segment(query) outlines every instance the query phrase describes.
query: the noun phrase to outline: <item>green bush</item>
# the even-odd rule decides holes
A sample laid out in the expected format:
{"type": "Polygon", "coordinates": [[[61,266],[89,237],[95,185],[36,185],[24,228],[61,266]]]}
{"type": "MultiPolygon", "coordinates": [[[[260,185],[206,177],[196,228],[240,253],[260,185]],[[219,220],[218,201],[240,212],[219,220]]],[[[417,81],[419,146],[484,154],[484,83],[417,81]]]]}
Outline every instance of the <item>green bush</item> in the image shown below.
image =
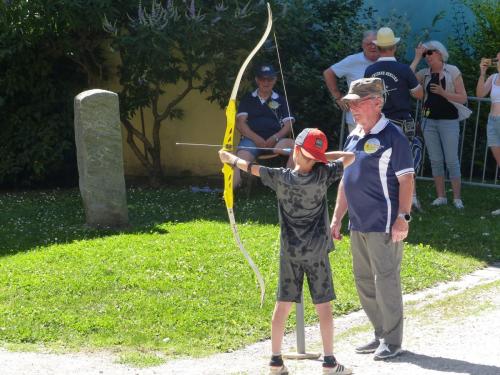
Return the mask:
{"type": "Polygon", "coordinates": [[[0,186],[10,187],[75,184],[77,174],[73,128],[73,100],[74,96],[104,78],[107,72],[100,47],[107,36],[102,27],[102,18],[105,13],[116,14],[120,8],[126,17],[126,4],[136,1],[87,0],[65,1],[35,0],[31,1],[13,0],[0,3],[0,137],[2,141],[0,145],[0,186]]]}

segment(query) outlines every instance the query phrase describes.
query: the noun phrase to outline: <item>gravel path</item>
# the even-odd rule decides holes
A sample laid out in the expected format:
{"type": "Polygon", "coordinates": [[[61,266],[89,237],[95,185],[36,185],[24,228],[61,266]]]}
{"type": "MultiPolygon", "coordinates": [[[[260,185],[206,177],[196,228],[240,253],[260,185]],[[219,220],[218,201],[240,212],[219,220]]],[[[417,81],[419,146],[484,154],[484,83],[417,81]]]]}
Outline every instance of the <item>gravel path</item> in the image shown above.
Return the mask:
{"type": "MultiPolygon", "coordinates": [[[[336,319],[336,357],[344,364],[353,368],[355,374],[445,374],[500,375],[500,264],[496,264],[465,277],[459,281],[439,285],[434,288],[404,296],[406,313],[405,324],[404,353],[395,359],[384,361],[373,361],[372,356],[355,354],[353,348],[371,337],[369,324],[363,312],[359,311],[336,319]],[[480,285],[484,287],[470,289],[480,285]]],[[[163,374],[266,374],[271,342],[265,340],[235,352],[219,354],[204,358],[174,360],[160,366],[144,369],[136,369],[115,363],[116,359],[111,353],[89,353],[67,354],[22,353],[0,350],[0,375],[38,375],[101,374],[109,375],[130,374],[144,375],[163,374]]],[[[321,362],[317,360],[305,360],[301,361],[287,360],[286,364],[292,374],[321,374],[321,362]]],[[[314,326],[306,328],[307,351],[320,352],[319,328],[314,326]]],[[[296,337],[292,334],[285,337],[284,348],[293,350],[296,337]]]]}

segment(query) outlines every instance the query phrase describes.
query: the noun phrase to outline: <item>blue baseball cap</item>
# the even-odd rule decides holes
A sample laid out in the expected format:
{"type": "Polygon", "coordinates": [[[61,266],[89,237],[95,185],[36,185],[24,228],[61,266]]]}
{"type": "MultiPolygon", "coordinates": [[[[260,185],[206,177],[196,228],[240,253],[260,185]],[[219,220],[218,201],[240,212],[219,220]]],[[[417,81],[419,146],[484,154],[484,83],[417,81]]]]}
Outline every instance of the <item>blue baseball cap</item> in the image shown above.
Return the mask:
{"type": "Polygon", "coordinates": [[[277,74],[273,66],[269,64],[265,64],[258,66],[255,73],[256,77],[270,77],[274,78],[278,75],[277,74]]]}

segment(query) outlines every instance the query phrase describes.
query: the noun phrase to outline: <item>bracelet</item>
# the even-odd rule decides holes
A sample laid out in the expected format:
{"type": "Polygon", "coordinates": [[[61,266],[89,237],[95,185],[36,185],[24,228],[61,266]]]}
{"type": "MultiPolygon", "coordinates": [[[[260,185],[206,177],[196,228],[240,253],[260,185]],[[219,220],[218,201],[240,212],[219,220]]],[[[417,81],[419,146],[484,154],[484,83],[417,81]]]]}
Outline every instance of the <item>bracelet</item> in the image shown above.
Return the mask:
{"type": "Polygon", "coordinates": [[[240,159],[240,158],[237,157],[233,162],[233,164],[232,162],[233,167],[237,167],[237,164],[240,159]]]}
{"type": "Polygon", "coordinates": [[[252,166],[256,164],[257,163],[251,162],[249,164],[248,162],[247,169],[247,173],[251,173],[251,170],[252,166]]]}

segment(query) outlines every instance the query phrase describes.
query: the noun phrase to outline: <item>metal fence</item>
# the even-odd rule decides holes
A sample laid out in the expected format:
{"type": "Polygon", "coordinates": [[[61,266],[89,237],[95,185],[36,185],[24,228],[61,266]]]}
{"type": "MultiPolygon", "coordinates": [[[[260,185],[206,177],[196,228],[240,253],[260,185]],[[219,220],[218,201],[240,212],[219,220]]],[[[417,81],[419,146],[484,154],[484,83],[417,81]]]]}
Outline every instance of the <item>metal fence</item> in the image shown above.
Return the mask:
{"type": "MultiPolygon", "coordinates": [[[[462,179],[463,184],[475,185],[496,188],[500,188],[500,176],[499,169],[493,156],[489,150],[486,143],[486,124],[491,102],[490,98],[468,97],[468,106],[473,112],[468,119],[460,122],[460,153],[459,157],[461,165],[462,179]]],[[[422,179],[432,179],[431,169],[426,150],[424,148],[423,164],[422,168],[417,178],[422,179]]],[[[344,113],[342,116],[341,129],[339,141],[339,149],[342,149],[346,138],[348,134],[348,130],[344,113]]],[[[415,105],[415,118],[419,123],[421,120],[421,104],[419,100],[415,105]]]]}

